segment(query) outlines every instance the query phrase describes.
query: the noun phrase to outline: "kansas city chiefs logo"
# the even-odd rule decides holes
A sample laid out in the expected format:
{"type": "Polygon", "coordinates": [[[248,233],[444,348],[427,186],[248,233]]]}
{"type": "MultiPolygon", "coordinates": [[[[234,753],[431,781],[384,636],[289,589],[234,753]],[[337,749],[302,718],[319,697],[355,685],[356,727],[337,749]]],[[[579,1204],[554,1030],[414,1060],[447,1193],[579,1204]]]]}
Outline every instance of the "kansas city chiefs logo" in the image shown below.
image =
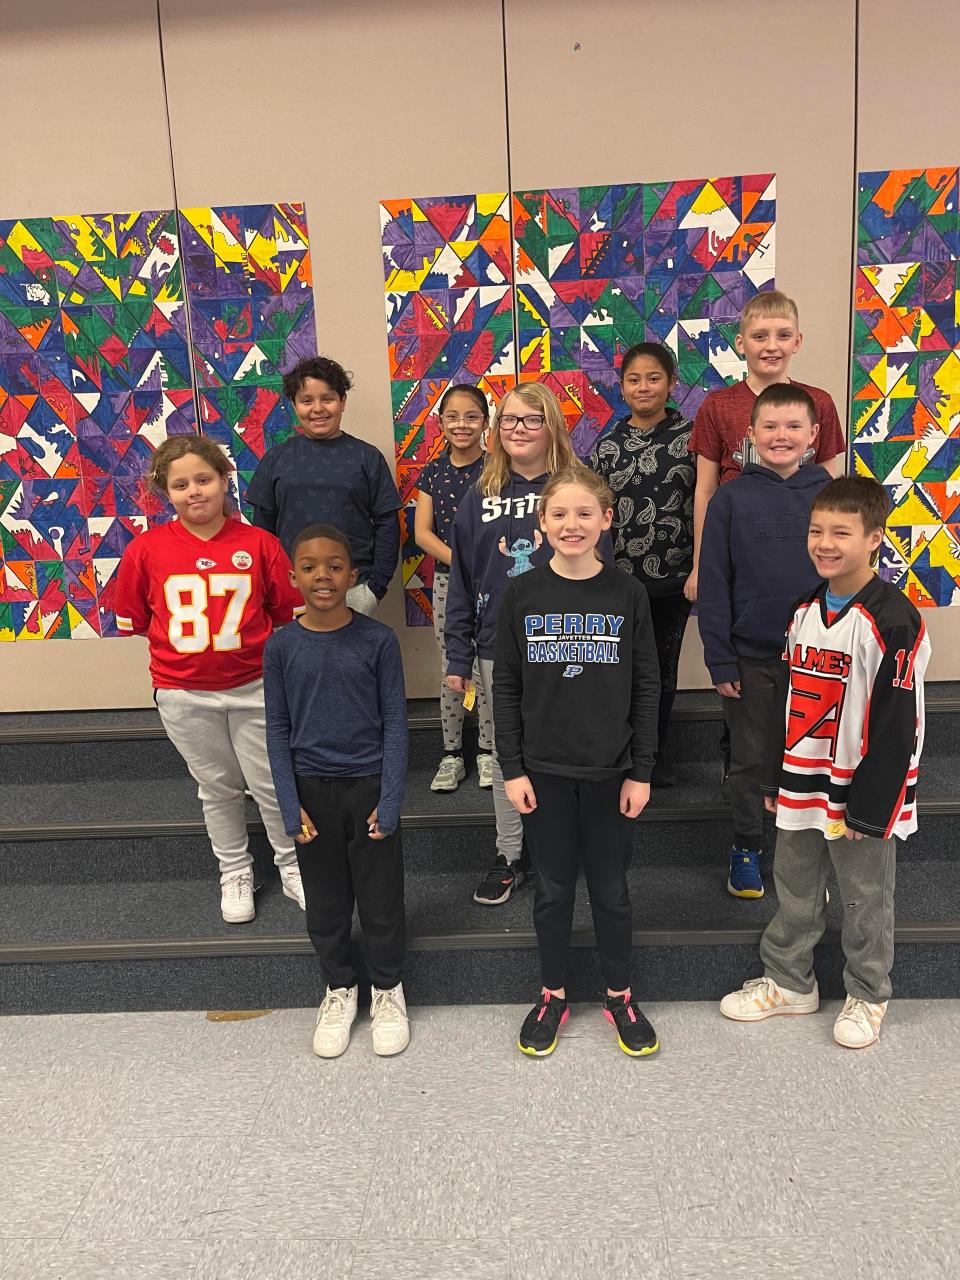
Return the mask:
{"type": "Polygon", "coordinates": [[[216,562],[204,557],[199,557],[196,562],[196,569],[203,571],[216,567],[216,562]]]}
{"type": "Polygon", "coordinates": [[[252,556],[246,550],[239,550],[232,555],[232,564],[237,568],[243,570],[249,569],[252,564],[252,556]]]}

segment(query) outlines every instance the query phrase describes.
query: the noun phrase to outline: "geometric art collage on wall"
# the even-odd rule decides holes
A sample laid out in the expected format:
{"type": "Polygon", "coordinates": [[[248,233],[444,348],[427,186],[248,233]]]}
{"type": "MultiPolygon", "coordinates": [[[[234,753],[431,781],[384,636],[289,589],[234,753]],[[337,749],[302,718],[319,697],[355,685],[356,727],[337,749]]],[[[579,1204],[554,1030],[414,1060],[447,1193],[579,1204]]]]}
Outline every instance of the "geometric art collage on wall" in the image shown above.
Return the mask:
{"type": "Polygon", "coordinates": [[[259,205],[0,220],[0,640],[83,638],[117,635],[111,603],[114,575],[124,549],[136,534],[171,515],[165,502],[147,491],[143,478],[154,449],[169,435],[204,430],[222,445],[236,465],[241,504],[250,475],[266,448],[290,434],[293,416],[280,395],[281,371],[316,348],[308,235],[304,204],[259,205]]]}
{"type": "Polygon", "coordinates": [[[879,559],[881,576],[900,587],[917,607],[960,604],[960,258],[960,210],[958,206],[958,168],[866,172],[859,175],[857,265],[855,290],[851,430],[852,471],[881,481],[893,503],[879,559]]]}
{"type": "Polygon", "coordinates": [[[542,380],[557,393],[577,454],[586,456],[599,435],[624,413],[619,384],[619,363],[626,348],[643,340],[664,342],[675,354],[680,371],[674,400],[691,419],[706,393],[742,377],[745,369],[733,346],[741,309],[756,292],[775,285],[775,178],[765,175],[439,197],[390,199],[380,203],[387,332],[398,475],[404,507],[403,577],[408,625],[430,624],[433,563],[413,542],[413,511],[418,473],[440,451],[442,439],[434,408],[449,384],[464,381],[483,387],[493,408],[516,381],[542,380]]]}

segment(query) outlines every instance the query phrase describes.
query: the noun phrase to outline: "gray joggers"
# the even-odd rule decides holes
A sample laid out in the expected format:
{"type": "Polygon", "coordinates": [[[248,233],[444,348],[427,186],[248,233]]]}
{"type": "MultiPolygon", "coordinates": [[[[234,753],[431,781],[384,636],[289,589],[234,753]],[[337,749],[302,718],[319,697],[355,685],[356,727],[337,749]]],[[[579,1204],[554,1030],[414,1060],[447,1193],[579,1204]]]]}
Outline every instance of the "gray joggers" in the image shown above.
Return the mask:
{"type": "Polygon", "coordinates": [[[156,700],[164,728],[195,779],[211,844],[220,864],[221,882],[251,866],[246,825],[244,786],[248,786],[259,807],[278,868],[298,865],[293,841],[285,832],[275,794],[267,753],[262,678],[237,688],[215,691],[157,689],[156,700]]]}
{"type": "Polygon", "coordinates": [[[813,951],[826,929],[825,891],[829,862],[836,871],[843,908],[842,945],[846,961],[843,983],[849,996],[876,1004],[888,1000],[891,994],[890,974],[894,952],[895,839],[826,840],[819,830],[778,830],[773,874],[780,908],[763,933],[759,949],[765,975],[789,990],[808,994],[814,988],[813,951]]]}
{"type": "MultiPolygon", "coordinates": [[[[446,686],[447,658],[444,640],[444,627],[449,581],[449,573],[434,572],[432,601],[434,628],[441,655],[441,691],[440,698],[441,720],[444,754],[457,753],[462,750],[462,729],[465,713],[462,697],[446,686]]],[[[473,680],[477,690],[476,707],[479,724],[479,736],[478,751],[493,754],[493,726],[491,714],[476,662],[473,673],[473,680]]]]}
{"type": "MultiPolygon", "coordinates": [[[[497,834],[496,840],[498,852],[509,864],[520,860],[523,841],[523,829],[520,815],[507,798],[503,778],[498,759],[494,750],[493,757],[493,793],[497,834]]],[[[492,659],[479,658],[478,666],[483,688],[492,717],[493,699],[494,664],[492,659]]]]}

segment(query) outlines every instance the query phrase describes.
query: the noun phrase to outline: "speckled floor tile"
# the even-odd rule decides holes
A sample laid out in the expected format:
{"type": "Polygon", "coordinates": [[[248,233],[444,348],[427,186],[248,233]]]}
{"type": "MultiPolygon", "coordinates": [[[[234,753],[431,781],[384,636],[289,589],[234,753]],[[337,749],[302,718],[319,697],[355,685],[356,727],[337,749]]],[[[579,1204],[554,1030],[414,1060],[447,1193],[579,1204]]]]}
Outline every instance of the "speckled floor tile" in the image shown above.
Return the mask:
{"type": "Polygon", "coordinates": [[[443,1056],[460,1060],[478,1055],[510,1058],[515,1045],[517,1031],[530,1006],[526,1005],[484,1005],[471,1004],[446,1006],[414,1006],[409,1009],[411,1024],[411,1043],[403,1059],[443,1056]]]}
{"type": "Polygon", "coordinates": [[[361,1230],[361,1242],[383,1239],[449,1241],[458,1239],[505,1240],[511,1211],[511,1147],[508,1136],[499,1132],[486,1134],[451,1132],[411,1134],[397,1133],[384,1137],[377,1158],[361,1230]]]}
{"type": "Polygon", "coordinates": [[[0,1238],[0,1280],[38,1280],[44,1260],[54,1243],[48,1240],[6,1239],[0,1238]]]}
{"type": "Polygon", "coordinates": [[[103,1167],[110,1153],[110,1145],[96,1146],[83,1142],[72,1142],[31,1138],[0,1137],[0,1237],[59,1238],[103,1167]]]}
{"type": "Polygon", "coordinates": [[[960,1273],[960,1241],[955,1230],[932,1230],[916,1233],[898,1231],[887,1226],[878,1226],[866,1231],[853,1231],[831,1234],[828,1242],[840,1280],[955,1280],[960,1273]]]}
{"type": "MultiPolygon", "coordinates": [[[[196,1012],[145,1012],[141,1013],[121,1013],[27,1016],[10,1018],[8,1048],[11,1053],[28,1053],[35,1059],[82,1056],[89,1058],[101,1057],[163,1059],[176,1060],[188,1052],[192,1055],[204,1014],[196,1012]]],[[[0,1040],[0,1057],[4,1049],[0,1040]]]]}
{"type": "Polygon", "coordinates": [[[936,1143],[925,1133],[882,1133],[866,1130],[831,1133],[821,1132],[798,1133],[784,1138],[793,1154],[808,1197],[825,1228],[841,1205],[845,1220],[852,1224],[877,1223],[888,1229],[894,1223],[899,1230],[960,1228],[960,1199],[936,1143]]]}
{"type": "Polygon", "coordinates": [[[767,1240],[758,1238],[717,1241],[701,1239],[670,1242],[670,1257],[673,1280],[812,1280],[841,1280],[827,1243],[822,1237],[767,1240]]]}
{"type": "Polygon", "coordinates": [[[657,1053],[649,1058],[632,1058],[620,1051],[613,1035],[595,1043],[592,1038],[566,1041],[562,1034],[556,1051],[547,1059],[517,1058],[516,1126],[530,1133],[558,1131],[620,1133],[645,1133],[653,1129],[719,1130],[725,1128],[762,1128],[775,1101],[774,1084],[758,1076],[754,1079],[752,1105],[747,1110],[729,1081],[743,1069],[738,1057],[735,1067],[701,1057],[657,1053]]]}
{"type": "Polygon", "coordinates": [[[460,1240],[449,1242],[419,1241],[391,1241],[387,1243],[360,1243],[357,1247],[350,1280],[468,1280],[511,1280],[510,1248],[506,1241],[492,1240],[481,1241],[460,1240]]]}
{"type": "Polygon", "coordinates": [[[359,1230],[378,1145],[376,1137],[352,1136],[349,1142],[349,1158],[345,1158],[344,1138],[323,1136],[297,1137],[287,1135],[282,1139],[253,1138],[244,1140],[241,1157],[227,1183],[219,1210],[210,1216],[210,1235],[263,1238],[278,1237],[293,1240],[355,1238],[359,1230]]]}
{"type": "Polygon", "coordinates": [[[960,1073],[957,1069],[957,1054],[952,1049],[930,1048],[921,1058],[904,1057],[894,1062],[894,1054],[884,1054],[883,1059],[895,1079],[902,1081],[904,1086],[909,1082],[911,1097],[903,1101],[906,1106],[912,1105],[921,1120],[929,1122],[935,1119],[937,1124],[960,1128],[960,1073]]]}
{"type": "Polygon", "coordinates": [[[614,1238],[622,1233],[614,1231],[611,1238],[589,1238],[570,1240],[551,1234],[540,1239],[514,1240],[511,1246],[512,1260],[512,1280],[597,1280],[603,1277],[627,1277],[631,1280],[673,1280],[667,1246],[663,1238],[614,1238]]]}
{"type": "Polygon", "coordinates": [[[510,1229],[513,1242],[519,1237],[568,1236],[606,1237],[608,1224],[629,1222],[632,1238],[662,1236],[662,1212],[652,1160],[653,1139],[645,1135],[558,1134],[545,1129],[534,1143],[522,1135],[514,1139],[512,1160],[513,1196],[510,1229]]]}
{"type": "Polygon", "coordinates": [[[42,1070],[21,1068],[12,1084],[14,1094],[19,1098],[19,1105],[5,1121],[6,1129],[20,1134],[57,1140],[83,1140],[97,1142],[112,1138],[117,1134],[134,1098],[134,1063],[112,1058],[73,1057],[44,1065],[42,1070]]]}
{"type": "Polygon", "coordinates": [[[134,1242],[157,1240],[179,1241],[202,1240],[208,1235],[212,1219],[221,1207],[226,1189],[241,1155],[240,1138],[215,1139],[210,1135],[194,1138],[173,1138],[160,1141],[127,1142],[117,1147],[105,1164],[63,1236],[64,1243],[109,1241],[134,1242]]]}
{"type": "Polygon", "coordinates": [[[200,1242],[174,1242],[167,1240],[156,1241],[83,1244],[53,1244],[33,1280],[117,1280],[121,1277],[133,1280],[194,1280],[202,1249],[200,1242]]]}
{"type": "Polygon", "coordinates": [[[728,1239],[731,1225],[731,1195],[737,1204],[749,1206],[750,1221],[762,1224],[763,1235],[771,1239],[817,1236],[820,1228],[811,1199],[807,1195],[790,1147],[778,1135],[753,1130],[719,1134],[676,1131],[653,1144],[653,1161],[664,1214],[664,1229],[668,1240],[728,1239]]]}
{"type": "Polygon", "coordinates": [[[368,1033],[363,1038],[355,1031],[346,1053],[337,1059],[326,1060],[316,1057],[312,1051],[282,1064],[276,1072],[253,1129],[251,1136],[270,1138],[284,1135],[378,1133],[382,1122],[381,1093],[389,1081],[394,1063],[389,1059],[379,1059],[373,1054],[368,1033]]]}
{"type": "Polygon", "coordinates": [[[285,1241],[217,1238],[206,1243],[193,1280],[350,1280],[354,1247],[352,1243],[337,1240],[285,1241]]]}
{"type": "Polygon", "coordinates": [[[384,1130],[475,1129],[484,1131],[513,1129],[517,1051],[509,1054],[501,1048],[494,1054],[463,1055],[415,1052],[412,1042],[410,1048],[393,1062],[388,1085],[383,1091],[381,1101],[384,1130]]]}
{"type": "Polygon", "coordinates": [[[189,1137],[203,1132],[217,1138],[249,1135],[269,1094],[278,1068],[261,1062],[232,1062],[227,1069],[223,1063],[208,1059],[188,1059],[180,1063],[136,1061],[133,1068],[132,1087],[116,1121],[119,1132],[139,1138],[189,1137]]]}

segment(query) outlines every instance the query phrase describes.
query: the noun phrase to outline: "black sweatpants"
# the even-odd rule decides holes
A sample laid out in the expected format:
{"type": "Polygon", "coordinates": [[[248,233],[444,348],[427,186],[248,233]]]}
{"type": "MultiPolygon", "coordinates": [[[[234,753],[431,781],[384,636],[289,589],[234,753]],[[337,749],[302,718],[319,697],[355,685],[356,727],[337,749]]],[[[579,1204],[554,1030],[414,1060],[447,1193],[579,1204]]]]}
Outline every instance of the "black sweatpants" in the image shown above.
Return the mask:
{"type": "Polygon", "coordinates": [[[351,778],[296,777],[300,801],[316,827],[317,837],[308,843],[295,845],[305,896],[307,930],[324,969],[330,988],[352,987],[356,979],[349,952],[353,911],[356,904],[368,955],[368,969],[372,984],[379,989],[392,989],[400,980],[405,947],[404,873],[400,829],[380,841],[369,838],[367,818],[379,802],[380,775],[351,778]]]}
{"type": "Polygon", "coordinates": [[[668,759],[667,743],[672,711],[677,691],[678,665],[685,630],[692,606],[681,592],[663,596],[649,596],[649,602],[660,673],[660,696],[658,718],[658,745],[656,757],[659,763],[665,764],[668,759]]]}
{"type": "Polygon", "coordinates": [[[537,809],[522,818],[535,876],[534,921],[537,935],[543,986],[552,990],[566,986],[569,952],[578,870],[583,865],[592,910],[602,973],[609,989],[620,992],[630,986],[632,943],[632,912],[626,877],[633,844],[634,822],[619,813],[619,799],[623,775],[604,781],[583,781],[555,775],[531,772],[529,776],[537,799],[537,809]]]}
{"type": "Polygon", "coordinates": [[[764,836],[764,805],[761,785],[778,779],[784,750],[786,700],[789,683],[789,665],[780,656],[769,659],[740,658],[739,663],[741,688],[739,699],[721,697],[724,717],[730,736],[730,765],[727,793],[733,816],[735,847],[753,850],[761,850],[764,836]]]}

